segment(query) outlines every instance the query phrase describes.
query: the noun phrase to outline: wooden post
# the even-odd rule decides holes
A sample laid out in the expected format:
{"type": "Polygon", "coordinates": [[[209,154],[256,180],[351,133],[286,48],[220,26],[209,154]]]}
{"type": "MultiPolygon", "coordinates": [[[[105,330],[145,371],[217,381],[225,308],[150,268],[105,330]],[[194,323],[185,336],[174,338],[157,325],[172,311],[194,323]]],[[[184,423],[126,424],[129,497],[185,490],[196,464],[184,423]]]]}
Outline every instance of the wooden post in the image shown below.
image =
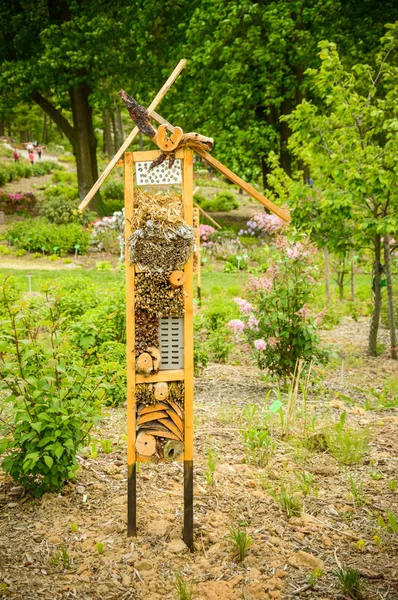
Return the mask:
{"type": "Polygon", "coordinates": [[[201,261],[200,238],[200,222],[199,207],[194,206],[193,210],[195,231],[196,255],[196,267],[195,271],[197,278],[197,298],[201,304],[201,261]]]}
{"type": "MultiPolygon", "coordinates": [[[[135,385],[135,353],[134,349],[135,341],[134,291],[135,279],[134,266],[130,266],[128,250],[125,254],[126,276],[126,342],[127,364],[127,429],[128,433],[127,450],[128,472],[128,536],[136,536],[136,454],[135,450],[136,434],[135,399],[134,395],[135,385]]],[[[134,206],[134,162],[132,153],[125,153],[124,158],[125,167],[124,176],[125,216],[125,240],[127,249],[127,240],[131,232],[131,224],[133,220],[134,206]]]]}
{"type": "MultiPolygon", "coordinates": [[[[193,292],[193,254],[184,268],[185,276],[185,293],[184,342],[184,371],[185,391],[184,408],[185,412],[184,437],[184,541],[190,550],[193,551],[193,377],[193,292]]],[[[184,148],[183,169],[183,181],[182,185],[184,209],[184,220],[188,225],[193,226],[193,150],[184,148]]]]}

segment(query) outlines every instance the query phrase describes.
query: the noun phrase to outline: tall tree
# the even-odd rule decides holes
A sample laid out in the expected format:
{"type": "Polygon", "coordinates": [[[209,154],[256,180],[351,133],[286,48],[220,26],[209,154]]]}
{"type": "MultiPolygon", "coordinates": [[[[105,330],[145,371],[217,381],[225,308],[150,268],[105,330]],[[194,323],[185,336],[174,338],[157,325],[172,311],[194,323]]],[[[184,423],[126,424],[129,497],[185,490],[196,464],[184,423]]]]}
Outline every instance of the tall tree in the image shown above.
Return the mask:
{"type": "MultiPolygon", "coordinates": [[[[295,154],[310,166],[316,185],[327,192],[329,201],[317,207],[317,217],[331,223],[330,216],[337,207],[336,215],[344,213],[351,226],[356,242],[362,246],[369,245],[373,252],[373,285],[374,299],[369,338],[369,352],[376,356],[381,304],[381,282],[384,238],[385,267],[387,271],[389,314],[394,315],[391,272],[389,236],[398,232],[398,138],[397,134],[398,114],[398,24],[389,27],[388,32],[382,40],[382,48],[371,65],[359,64],[345,70],[334,43],[322,42],[320,56],[322,63],[319,69],[311,71],[315,92],[320,100],[319,106],[305,101],[287,119],[292,131],[290,146],[295,154]]],[[[394,318],[390,318],[391,356],[397,358],[394,318]]]]}

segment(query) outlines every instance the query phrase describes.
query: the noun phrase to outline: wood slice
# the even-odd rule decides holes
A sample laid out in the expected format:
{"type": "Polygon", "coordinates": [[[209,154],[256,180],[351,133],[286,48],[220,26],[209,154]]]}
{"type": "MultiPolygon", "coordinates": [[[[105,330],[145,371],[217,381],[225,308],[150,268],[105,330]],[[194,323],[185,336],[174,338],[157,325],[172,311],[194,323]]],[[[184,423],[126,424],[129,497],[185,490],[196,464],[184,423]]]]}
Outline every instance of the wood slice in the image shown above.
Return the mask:
{"type": "Polygon", "coordinates": [[[185,275],[183,271],[173,271],[170,276],[169,279],[170,282],[173,287],[179,287],[183,285],[185,281],[185,275]]]}
{"type": "Polygon", "coordinates": [[[167,413],[170,417],[181,433],[183,433],[183,423],[181,418],[172,410],[168,410],[167,413]]]}
{"type": "Polygon", "coordinates": [[[161,356],[159,349],[155,347],[149,347],[146,352],[152,357],[153,363],[153,369],[156,373],[159,369],[161,356]]]}
{"type": "Polygon", "coordinates": [[[139,416],[138,420],[137,421],[137,426],[139,426],[147,422],[159,420],[163,418],[167,418],[167,413],[163,411],[156,411],[158,412],[153,412],[139,416]]]}
{"type": "Polygon", "coordinates": [[[159,419],[159,423],[160,423],[166,427],[173,433],[182,441],[183,437],[182,433],[170,418],[162,418],[164,419],[159,419]]]}
{"type": "Polygon", "coordinates": [[[145,456],[152,456],[156,451],[156,441],[154,436],[146,432],[139,432],[136,439],[136,450],[140,455],[145,456]]]}
{"type": "Polygon", "coordinates": [[[141,405],[142,407],[141,409],[138,409],[139,414],[142,415],[150,413],[164,410],[168,410],[170,409],[169,405],[168,405],[164,403],[157,403],[157,404],[145,406],[141,405]]]}
{"type": "Polygon", "coordinates": [[[145,353],[140,354],[136,360],[136,371],[144,375],[148,375],[152,372],[153,368],[153,360],[151,356],[148,352],[143,352],[145,353]]]}
{"type": "Polygon", "coordinates": [[[159,382],[154,385],[154,396],[156,400],[160,401],[165,400],[168,396],[169,392],[167,383],[163,382],[159,382]]]}
{"type": "Polygon", "coordinates": [[[139,425],[138,431],[139,430],[146,430],[150,429],[162,431],[171,431],[163,425],[158,421],[149,421],[145,423],[139,425]]]}
{"type": "Polygon", "coordinates": [[[178,458],[182,454],[184,450],[184,446],[183,442],[179,441],[168,441],[165,445],[163,449],[163,456],[166,461],[170,462],[178,458]]]}
{"type": "Polygon", "coordinates": [[[179,438],[174,434],[169,431],[151,430],[151,429],[145,432],[148,434],[157,437],[161,437],[179,441],[179,438]]]}
{"type": "Polygon", "coordinates": [[[182,420],[183,418],[183,412],[177,403],[170,401],[168,401],[168,403],[173,409],[180,417],[182,420]]]}

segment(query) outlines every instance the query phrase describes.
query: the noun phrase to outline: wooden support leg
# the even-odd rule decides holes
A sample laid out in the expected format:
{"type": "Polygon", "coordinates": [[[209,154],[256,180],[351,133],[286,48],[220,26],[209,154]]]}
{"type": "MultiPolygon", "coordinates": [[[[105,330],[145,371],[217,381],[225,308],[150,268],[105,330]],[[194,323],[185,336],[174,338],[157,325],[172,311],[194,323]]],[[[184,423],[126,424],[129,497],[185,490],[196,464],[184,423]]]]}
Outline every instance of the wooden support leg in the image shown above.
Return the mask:
{"type": "Polygon", "coordinates": [[[136,523],[136,463],[128,465],[128,529],[127,536],[137,536],[136,523]]]}
{"type": "Polygon", "coordinates": [[[187,460],[184,463],[184,535],[183,539],[188,548],[193,552],[193,461],[187,460]]]}

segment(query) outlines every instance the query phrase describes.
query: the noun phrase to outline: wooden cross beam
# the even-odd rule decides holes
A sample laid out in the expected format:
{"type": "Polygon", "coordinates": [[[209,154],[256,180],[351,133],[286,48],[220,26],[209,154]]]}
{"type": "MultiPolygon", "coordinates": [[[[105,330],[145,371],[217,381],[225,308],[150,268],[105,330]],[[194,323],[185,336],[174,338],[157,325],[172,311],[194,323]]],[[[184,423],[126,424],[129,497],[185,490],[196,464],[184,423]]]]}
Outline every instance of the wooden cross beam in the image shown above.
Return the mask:
{"type": "MultiPolygon", "coordinates": [[[[84,211],[105,180],[116,165],[118,161],[123,155],[139,132],[138,126],[134,128],[112,159],[91,189],[85,197],[78,207],[80,211],[84,211]]],[[[178,64],[170,76],[160,90],[147,110],[150,115],[153,115],[155,109],[161,101],[186,65],[186,59],[182,59],[178,64]]]]}

